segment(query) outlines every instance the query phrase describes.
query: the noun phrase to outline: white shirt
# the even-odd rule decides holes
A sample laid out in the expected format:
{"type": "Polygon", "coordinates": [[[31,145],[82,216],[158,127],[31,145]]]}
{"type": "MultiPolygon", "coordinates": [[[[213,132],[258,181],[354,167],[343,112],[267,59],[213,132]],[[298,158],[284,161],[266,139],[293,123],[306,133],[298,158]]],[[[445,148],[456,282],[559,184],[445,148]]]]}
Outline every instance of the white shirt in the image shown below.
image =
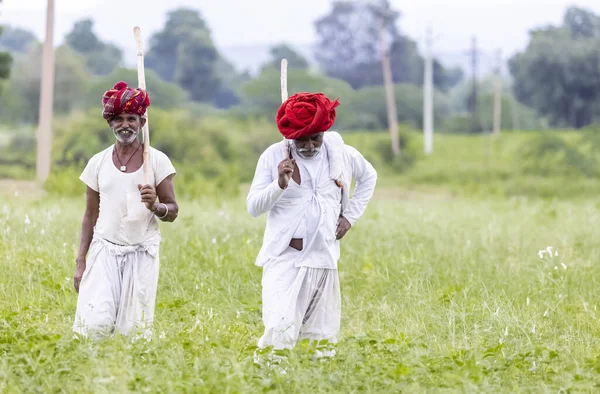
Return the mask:
{"type": "Polygon", "coordinates": [[[252,185],[246,200],[248,212],[255,218],[267,212],[267,224],[264,235],[262,248],[254,264],[262,266],[270,260],[278,257],[289,246],[290,240],[298,235],[304,235],[303,250],[299,252],[296,266],[335,269],[339,258],[339,241],[334,238],[340,213],[353,225],[362,215],[373,193],[377,177],[377,173],[370,163],[354,148],[344,144],[340,134],[330,131],[325,133],[321,153],[312,161],[295,157],[301,171],[301,182],[299,186],[291,179],[287,189],[283,190],[278,185],[278,165],[284,157],[281,142],[273,145],[264,152],[259,159],[252,185]],[[343,189],[337,185],[331,175],[337,167],[342,167],[342,177],[343,189]],[[348,197],[352,177],[356,179],[356,186],[352,199],[343,204],[348,197]],[[312,177],[310,168],[318,163],[319,168],[312,177]]]}
{"type": "MultiPolygon", "coordinates": [[[[112,160],[113,145],[92,157],[79,178],[88,186],[100,194],[100,206],[98,219],[94,228],[94,235],[113,243],[120,245],[139,245],[150,239],[160,235],[157,218],[146,207],[141,201],[141,196],[137,184],[143,184],[143,166],[134,173],[125,173],[116,168],[112,160]]],[[[177,173],[169,158],[162,152],[150,147],[149,155],[152,171],[154,175],[154,186],[159,185],[167,176],[177,173]]]]}

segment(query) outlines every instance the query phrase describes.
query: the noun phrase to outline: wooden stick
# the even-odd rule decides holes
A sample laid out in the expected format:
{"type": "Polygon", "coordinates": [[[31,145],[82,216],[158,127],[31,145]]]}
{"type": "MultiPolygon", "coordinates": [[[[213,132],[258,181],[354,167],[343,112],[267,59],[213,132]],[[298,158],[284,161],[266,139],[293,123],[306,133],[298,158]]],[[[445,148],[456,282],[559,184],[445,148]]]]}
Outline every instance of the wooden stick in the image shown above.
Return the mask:
{"type": "Polygon", "coordinates": [[[281,91],[282,103],[286,101],[288,99],[287,82],[287,67],[288,63],[286,58],[285,60],[285,58],[281,60],[281,91]]]}
{"type": "MultiPolygon", "coordinates": [[[[287,59],[283,58],[281,61],[281,93],[282,103],[288,99],[287,78],[287,66],[288,64],[287,59]]],[[[287,142],[287,146],[284,150],[284,157],[292,158],[290,150],[289,142],[287,142]]],[[[287,140],[283,137],[284,142],[287,140]]]]}
{"type": "MultiPolygon", "coordinates": [[[[146,90],[146,86],[144,62],[144,55],[141,34],[141,30],[137,25],[134,29],[134,37],[136,42],[137,52],[137,61],[138,85],[140,89],[146,90]]],[[[143,127],[143,162],[144,184],[150,184],[151,176],[151,172],[148,155],[149,155],[150,140],[149,135],[149,126],[148,115],[146,111],[145,117],[146,121],[143,127]]]]}

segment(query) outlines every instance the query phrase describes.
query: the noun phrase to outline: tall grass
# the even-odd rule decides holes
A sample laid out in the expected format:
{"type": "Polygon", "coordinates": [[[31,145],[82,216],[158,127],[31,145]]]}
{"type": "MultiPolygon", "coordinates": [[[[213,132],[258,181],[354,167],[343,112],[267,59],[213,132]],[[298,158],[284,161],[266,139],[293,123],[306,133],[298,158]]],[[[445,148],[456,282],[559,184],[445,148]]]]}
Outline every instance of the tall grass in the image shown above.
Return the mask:
{"type": "Polygon", "coordinates": [[[0,206],[0,342],[0,392],[277,392],[286,393],[333,392],[593,392],[598,389],[600,365],[599,261],[600,211],[594,201],[579,203],[520,199],[390,199],[379,189],[366,214],[346,236],[339,265],[343,302],[342,330],[336,358],[330,361],[312,361],[312,348],[303,343],[290,354],[282,370],[255,365],[251,359],[262,330],[260,296],[261,269],[252,265],[261,241],[264,219],[252,220],[244,209],[243,198],[217,200],[181,200],[181,215],[175,223],[162,225],[161,269],[153,340],[133,342],[122,337],[97,343],[72,339],[71,329],[77,296],[71,285],[84,199],[4,197],[0,206]]]}

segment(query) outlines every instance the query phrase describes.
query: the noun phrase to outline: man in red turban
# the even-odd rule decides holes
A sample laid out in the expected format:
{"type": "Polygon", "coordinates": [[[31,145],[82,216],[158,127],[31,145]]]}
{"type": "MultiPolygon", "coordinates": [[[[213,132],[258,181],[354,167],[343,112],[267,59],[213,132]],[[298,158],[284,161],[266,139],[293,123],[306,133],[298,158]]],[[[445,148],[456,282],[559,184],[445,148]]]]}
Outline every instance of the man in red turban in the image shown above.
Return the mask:
{"type": "Polygon", "coordinates": [[[84,336],[101,337],[117,332],[128,335],[134,332],[149,335],[153,319],[159,269],[159,257],[160,235],[158,221],[173,222],[179,214],[172,181],[176,171],[168,157],[162,152],[151,147],[148,153],[149,163],[153,177],[151,184],[143,185],[143,150],[139,135],[146,121],[144,116],[151,99],[145,90],[129,88],[125,82],[119,82],[102,96],[103,116],[107,121],[116,139],[115,143],[92,157],[79,177],[87,185],[85,213],[83,219],[80,244],[74,276],[74,285],[78,295],[76,316],[73,328],[75,332],[84,336]]]}
{"type": "MultiPolygon", "coordinates": [[[[337,263],[340,253],[340,241],[363,214],[375,188],[377,176],[375,169],[355,148],[345,144],[340,134],[330,130],[336,120],[336,107],[340,104],[338,100],[332,101],[321,93],[299,93],[292,96],[281,105],[276,116],[277,126],[285,139],[269,147],[259,158],[253,182],[246,201],[249,212],[254,218],[268,212],[263,244],[255,263],[263,268],[262,291],[264,333],[258,343],[259,349],[271,346],[275,349],[292,348],[300,339],[325,340],[332,344],[336,342],[340,324],[341,304],[337,263]],[[350,200],[350,187],[353,178],[357,181],[354,193],[350,200]]],[[[334,354],[334,349],[326,349],[327,354],[334,354]]]]}

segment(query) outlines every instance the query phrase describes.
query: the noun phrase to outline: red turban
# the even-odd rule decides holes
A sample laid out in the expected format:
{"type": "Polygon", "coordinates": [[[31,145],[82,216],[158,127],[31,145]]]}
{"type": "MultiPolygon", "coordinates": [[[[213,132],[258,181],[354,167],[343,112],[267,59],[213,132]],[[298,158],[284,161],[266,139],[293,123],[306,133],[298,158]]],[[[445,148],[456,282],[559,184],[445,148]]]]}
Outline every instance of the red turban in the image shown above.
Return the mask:
{"type": "Polygon", "coordinates": [[[142,116],[146,113],[146,109],[150,104],[150,98],[147,92],[141,89],[132,89],[128,87],[126,82],[120,81],[112,89],[105,92],[102,101],[104,107],[103,110],[103,117],[109,121],[116,116],[123,113],[134,114],[142,116]]]}
{"type": "Polygon", "coordinates": [[[280,107],[277,114],[276,119],[279,130],[284,137],[288,139],[295,139],[328,130],[334,124],[336,116],[335,108],[340,104],[338,100],[332,101],[327,98],[323,93],[297,93],[286,100],[280,107]]]}

